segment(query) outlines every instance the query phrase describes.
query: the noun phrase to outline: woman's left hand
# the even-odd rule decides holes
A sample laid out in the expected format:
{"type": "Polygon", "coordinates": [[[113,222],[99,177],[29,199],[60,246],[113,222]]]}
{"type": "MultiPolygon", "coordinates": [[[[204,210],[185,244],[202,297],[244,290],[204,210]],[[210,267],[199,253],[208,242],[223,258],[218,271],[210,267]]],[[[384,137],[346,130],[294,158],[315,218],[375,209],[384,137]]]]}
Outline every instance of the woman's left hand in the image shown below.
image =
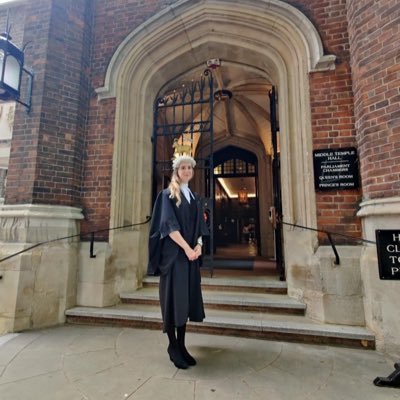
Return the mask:
{"type": "Polygon", "coordinates": [[[201,246],[198,244],[197,244],[194,249],[195,253],[196,253],[197,257],[200,257],[202,253],[202,246],[201,246]]]}

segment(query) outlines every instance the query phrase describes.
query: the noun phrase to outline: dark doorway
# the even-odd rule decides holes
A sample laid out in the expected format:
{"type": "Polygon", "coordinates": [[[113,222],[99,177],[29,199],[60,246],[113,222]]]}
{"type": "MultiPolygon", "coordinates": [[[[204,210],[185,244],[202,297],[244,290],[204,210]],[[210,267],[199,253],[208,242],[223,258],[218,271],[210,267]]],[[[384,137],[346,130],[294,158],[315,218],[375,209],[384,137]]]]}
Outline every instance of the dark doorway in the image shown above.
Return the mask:
{"type": "Polygon", "coordinates": [[[214,229],[215,238],[214,243],[215,259],[247,259],[256,257],[260,252],[259,214],[258,199],[258,168],[256,155],[248,151],[234,146],[229,146],[214,153],[214,229]]]}

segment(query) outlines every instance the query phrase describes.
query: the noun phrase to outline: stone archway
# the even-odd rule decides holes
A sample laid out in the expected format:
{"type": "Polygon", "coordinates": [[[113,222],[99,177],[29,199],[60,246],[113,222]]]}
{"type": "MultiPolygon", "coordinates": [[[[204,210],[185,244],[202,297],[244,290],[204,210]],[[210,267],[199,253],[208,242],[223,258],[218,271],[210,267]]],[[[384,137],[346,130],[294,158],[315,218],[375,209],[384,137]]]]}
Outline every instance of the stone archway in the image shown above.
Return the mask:
{"type": "MultiPolygon", "coordinates": [[[[224,0],[185,0],[172,5],[153,17],[129,35],[119,47],[113,57],[108,68],[104,87],[96,89],[99,99],[116,98],[116,109],[111,220],[112,226],[143,220],[150,212],[150,185],[145,184],[151,180],[151,138],[153,119],[153,102],[160,88],[184,72],[197,67],[217,55],[222,59],[251,66],[265,72],[269,79],[278,89],[281,143],[281,171],[284,178],[282,189],[284,214],[286,220],[310,226],[316,226],[316,216],[311,155],[312,151],[308,74],[316,70],[333,69],[335,56],[324,56],[321,40],[315,28],[309,20],[295,8],[278,0],[244,0],[239,4],[224,0]]],[[[139,230],[111,237],[115,259],[129,257],[130,268],[135,271],[139,281],[147,258],[146,234],[139,230]],[[128,243],[138,251],[128,254],[124,248],[128,243]]],[[[289,241],[308,255],[312,254],[316,238],[314,233],[303,235],[300,243],[295,234],[289,241]]],[[[284,234],[289,238],[292,232],[288,231],[284,234]]]]}

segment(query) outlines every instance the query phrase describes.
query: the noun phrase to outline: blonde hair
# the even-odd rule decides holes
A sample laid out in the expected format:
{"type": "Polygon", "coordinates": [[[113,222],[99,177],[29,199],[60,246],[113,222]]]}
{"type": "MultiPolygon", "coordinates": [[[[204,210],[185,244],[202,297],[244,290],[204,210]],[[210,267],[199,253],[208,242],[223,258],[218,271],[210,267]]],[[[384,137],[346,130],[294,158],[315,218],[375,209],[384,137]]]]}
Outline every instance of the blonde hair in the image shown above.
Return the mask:
{"type": "Polygon", "coordinates": [[[176,202],[176,206],[179,207],[181,203],[181,197],[180,186],[181,182],[177,173],[177,169],[174,169],[171,177],[171,181],[168,187],[168,188],[170,192],[169,198],[178,200],[176,202]]]}
{"type": "Polygon", "coordinates": [[[173,168],[173,172],[171,177],[171,181],[168,187],[170,193],[169,198],[176,199],[176,206],[179,207],[181,203],[181,193],[180,189],[181,181],[178,174],[179,167],[181,163],[187,163],[191,165],[192,169],[192,174],[194,168],[196,165],[196,161],[191,156],[185,155],[181,155],[174,159],[172,164],[173,168]]]}

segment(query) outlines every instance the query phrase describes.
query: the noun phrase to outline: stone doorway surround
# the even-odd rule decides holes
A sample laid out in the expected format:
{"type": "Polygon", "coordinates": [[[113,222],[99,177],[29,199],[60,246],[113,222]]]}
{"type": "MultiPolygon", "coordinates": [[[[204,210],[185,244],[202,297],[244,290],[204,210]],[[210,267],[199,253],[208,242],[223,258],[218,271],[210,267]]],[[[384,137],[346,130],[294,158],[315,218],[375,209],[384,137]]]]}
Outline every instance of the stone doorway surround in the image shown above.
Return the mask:
{"type": "MultiPolygon", "coordinates": [[[[313,183],[311,116],[309,93],[309,73],[335,69],[335,55],[324,55],[321,40],[313,24],[297,9],[283,2],[274,0],[246,0],[234,3],[224,0],[184,0],[171,5],[147,21],[125,38],[114,54],[107,69],[104,86],[97,89],[98,100],[116,98],[116,118],[113,163],[111,215],[110,226],[116,226],[143,221],[151,211],[151,201],[152,153],[153,103],[160,91],[188,71],[198,69],[209,58],[219,58],[233,64],[262,71],[270,83],[276,87],[279,98],[278,108],[280,125],[280,137],[283,214],[286,222],[313,227],[317,226],[315,194],[313,183]]],[[[311,318],[324,322],[354,325],[365,325],[360,267],[360,246],[339,246],[345,268],[335,269],[331,247],[319,246],[316,232],[295,230],[284,226],[284,253],[289,295],[307,303],[307,313],[311,318]],[[328,278],[330,285],[324,283],[328,278]]],[[[118,293],[133,290],[141,286],[146,269],[148,226],[127,232],[113,232],[110,241],[112,256],[104,259],[104,276],[113,276],[106,284],[115,290],[104,290],[108,295],[94,304],[90,301],[82,305],[113,304],[118,293]]]]}
{"type": "MultiPolygon", "coordinates": [[[[316,227],[316,211],[312,164],[312,143],[308,75],[314,71],[323,71],[335,68],[335,55],[324,55],[321,40],[313,24],[297,9],[283,2],[274,0],[245,0],[238,2],[232,8],[232,1],[220,0],[185,0],[173,4],[151,18],[130,34],[121,44],[112,58],[106,73],[104,86],[97,89],[98,100],[116,98],[116,120],[115,131],[111,220],[110,225],[114,226],[141,221],[150,214],[151,162],[152,146],[151,139],[153,123],[153,102],[160,90],[185,72],[200,67],[208,59],[216,57],[234,64],[239,64],[264,71],[270,82],[276,86],[279,94],[279,106],[281,145],[281,170],[284,177],[282,188],[284,214],[286,221],[316,227]]],[[[116,260],[127,266],[121,275],[116,277],[116,289],[130,290],[140,286],[147,260],[147,227],[123,233],[114,232],[110,240],[116,260]],[[132,281],[125,280],[127,270],[132,281]],[[123,244],[129,243],[130,251],[126,250],[123,244]]],[[[317,239],[314,233],[299,234],[286,229],[285,244],[290,243],[290,254],[285,250],[287,265],[303,263],[314,255],[317,239]]]]}

